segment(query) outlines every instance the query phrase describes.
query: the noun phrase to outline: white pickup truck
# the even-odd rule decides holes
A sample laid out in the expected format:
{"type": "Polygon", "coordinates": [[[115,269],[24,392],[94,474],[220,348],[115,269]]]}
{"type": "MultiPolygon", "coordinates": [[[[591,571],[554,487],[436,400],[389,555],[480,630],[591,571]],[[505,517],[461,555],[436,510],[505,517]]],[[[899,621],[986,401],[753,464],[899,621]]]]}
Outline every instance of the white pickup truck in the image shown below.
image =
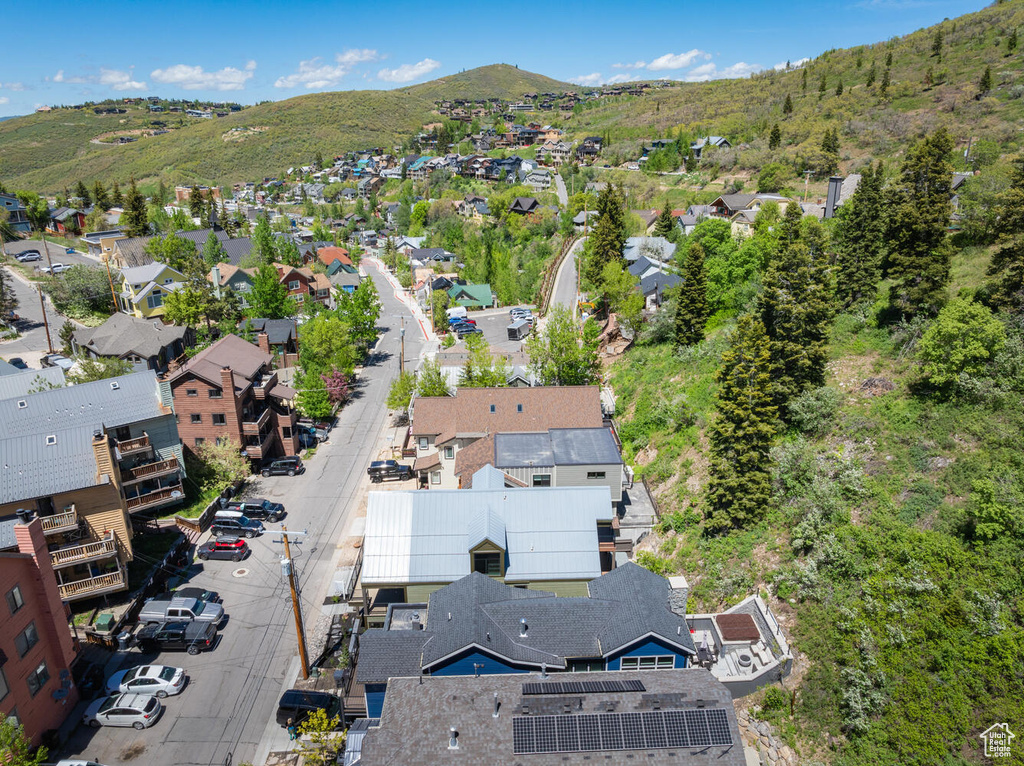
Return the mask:
{"type": "Polygon", "coordinates": [[[201,601],[194,598],[173,598],[167,600],[149,599],[144,604],[138,618],[139,622],[145,624],[169,622],[179,622],[194,621],[211,623],[215,625],[219,624],[224,616],[223,607],[219,604],[201,601]]]}

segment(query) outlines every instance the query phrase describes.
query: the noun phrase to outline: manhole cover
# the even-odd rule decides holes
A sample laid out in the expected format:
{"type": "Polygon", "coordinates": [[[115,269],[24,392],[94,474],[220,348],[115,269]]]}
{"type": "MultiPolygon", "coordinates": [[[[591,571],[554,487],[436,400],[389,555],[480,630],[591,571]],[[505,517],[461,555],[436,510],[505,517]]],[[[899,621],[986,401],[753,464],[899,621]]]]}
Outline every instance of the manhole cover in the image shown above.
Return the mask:
{"type": "Polygon", "coordinates": [[[240,578],[248,576],[249,572],[248,568],[240,568],[232,571],[232,576],[236,578],[240,578]]]}

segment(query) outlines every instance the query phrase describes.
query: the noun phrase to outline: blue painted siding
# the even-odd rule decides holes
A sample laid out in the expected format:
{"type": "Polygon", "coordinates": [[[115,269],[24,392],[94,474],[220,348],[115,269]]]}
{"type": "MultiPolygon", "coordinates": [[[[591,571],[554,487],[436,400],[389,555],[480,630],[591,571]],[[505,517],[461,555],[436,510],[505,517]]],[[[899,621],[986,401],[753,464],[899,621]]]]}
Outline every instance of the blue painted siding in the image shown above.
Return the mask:
{"type": "Polygon", "coordinates": [[[378,718],[382,715],[382,711],[385,697],[386,688],[386,684],[367,684],[364,689],[364,694],[367,711],[367,717],[372,718],[378,718]]]}
{"type": "Polygon", "coordinates": [[[464,675],[473,675],[478,672],[482,675],[489,674],[529,673],[532,668],[518,668],[494,657],[475,650],[457,655],[440,667],[433,667],[429,670],[431,675],[453,676],[464,675]],[[474,668],[474,663],[484,665],[478,669],[474,668]]]}
{"type": "Polygon", "coordinates": [[[671,655],[675,656],[674,668],[680,669],[687,667],[687,656],[680,651],[664,642],[654,638],[650,638],[639,643],[633,644],[623,651],[610,655],[607,661],[607,671],[620,670],[620,658],[624,656],[646,656],[671,655]]]}

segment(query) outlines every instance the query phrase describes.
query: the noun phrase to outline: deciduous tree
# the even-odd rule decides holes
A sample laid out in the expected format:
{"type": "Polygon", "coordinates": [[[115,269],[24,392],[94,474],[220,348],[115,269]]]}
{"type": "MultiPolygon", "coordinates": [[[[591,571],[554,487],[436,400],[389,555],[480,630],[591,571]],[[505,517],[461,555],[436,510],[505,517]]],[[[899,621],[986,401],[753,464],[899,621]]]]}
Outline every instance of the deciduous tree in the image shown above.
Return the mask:
{"type": "Polygon", "coordinates": [[[67,379],[74,384],[78,384],[130,374],[135,370],[133,365],[129,360],[110,357],[100,357],[98,358],[83,358],[78,361],[77,368],[67,374],[67,379]]]}
{"type": "Polygon", "coordinates": [[[47,757],[47,748],[43,747],[33,750],[31,742],[25,733],[23,725],[14,718],[0,712],[0,761],[9,766],[39,766],[45,762],[47,757]]]}
{"type": "MultiPolygon", "coordinates": [[[[531,368],[543,385],[591,385],[600,381],[600,362],[597,351],[597,339],[592,330],[581,335],[578,324],[567,307],[555,305],[550,312],[544,332],[530,335],[527,341],[527,348],[531,361],[531,368]]],[[[586,323],[597,327],[592,319],[586,323]]]]}
{"type": "Polygon", "coordinates": [[[281,284],[277,269],[273,266],[264,262],[257,270],[253,278],[253,285],[248,298],[249,307],[246,313],[249,317],[256,318],[279,319],[294,315],[296,309],[295,302],[289,297],[287,287],[281,284]]]}

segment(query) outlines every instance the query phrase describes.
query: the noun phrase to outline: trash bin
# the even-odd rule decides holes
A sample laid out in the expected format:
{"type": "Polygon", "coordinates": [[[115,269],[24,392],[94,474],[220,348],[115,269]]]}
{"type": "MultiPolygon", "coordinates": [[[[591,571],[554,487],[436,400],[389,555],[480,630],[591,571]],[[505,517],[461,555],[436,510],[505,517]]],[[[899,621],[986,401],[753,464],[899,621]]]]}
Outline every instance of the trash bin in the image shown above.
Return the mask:
{"type": "Polygon", "coordinates": [[[115,618],[113,614],[109,613],[102,613],[95,619],[94,626],[95,630],[102,632],[108,632],[112,629],[115,622],[115,618]]]}
{"type": "Polygon", "coordinates": [[[127,651],[129,648],[129,642],[131,637],[131,633],[127,631],[124,631],[117,636],[118,646],[119,651],[127,651]]]}

